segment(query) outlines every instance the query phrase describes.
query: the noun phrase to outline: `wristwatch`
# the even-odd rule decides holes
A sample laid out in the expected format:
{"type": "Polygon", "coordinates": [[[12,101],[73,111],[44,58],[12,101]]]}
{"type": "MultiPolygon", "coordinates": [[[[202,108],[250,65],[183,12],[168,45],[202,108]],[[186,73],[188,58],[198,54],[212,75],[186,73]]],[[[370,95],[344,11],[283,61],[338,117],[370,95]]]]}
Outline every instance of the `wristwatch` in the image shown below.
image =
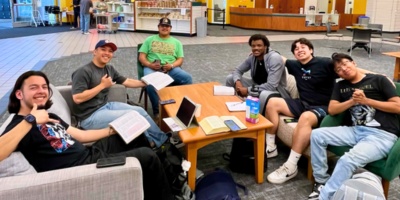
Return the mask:
{"type": "Polygon", "coordinates": [[[35,115],[34,117],[32,114],[29,114],[25,116],[24,119],[25,120],[29,123],[32,124],[34,124],[36,121],[35,115]]]}

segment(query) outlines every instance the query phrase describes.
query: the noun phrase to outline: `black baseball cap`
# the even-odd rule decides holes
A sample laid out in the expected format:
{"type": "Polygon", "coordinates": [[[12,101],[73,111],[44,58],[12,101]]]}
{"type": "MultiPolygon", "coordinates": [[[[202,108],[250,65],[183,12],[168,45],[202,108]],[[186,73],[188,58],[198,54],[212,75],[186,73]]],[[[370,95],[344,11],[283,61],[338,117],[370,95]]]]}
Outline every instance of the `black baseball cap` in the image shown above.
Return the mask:
{"type": "Polygon", "coordinates": [[[160,19],[159,24],[160,25],[164,25],[171,26],[171,20],[166,17],[164,17],[160,19]]]}
{"type": "Polygon", "coordinates": [[[100,48],[98,47],[108,46],[114,51],[118,50],[117,49],[117,46],[113,43],[108,40],[101,40],[96,44],[95,49],[100,48]]]}

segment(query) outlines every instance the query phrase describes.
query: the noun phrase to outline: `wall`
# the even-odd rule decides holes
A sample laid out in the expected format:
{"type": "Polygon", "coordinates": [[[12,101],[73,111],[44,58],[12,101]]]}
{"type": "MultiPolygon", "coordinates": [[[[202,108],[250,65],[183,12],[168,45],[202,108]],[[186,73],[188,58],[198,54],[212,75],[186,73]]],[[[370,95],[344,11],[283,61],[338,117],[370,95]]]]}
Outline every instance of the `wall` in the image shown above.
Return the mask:
{"type": "Polygon", "coordinates": [[[334,1],[332,0],[318,0],[318,12],[322,12],[329,13],[332,11],[330,10],[328,10],[328,3],[329,1],[332,2],[334,1]]]}
{"type": "Polygon", "coordinates": [[[315,9],[318,9],[317,6],[318,8],[317,4],[318,6],[318,1],[316,0],[307,0],[305,1],[304,12],[305,14],[309,13],[313,13],[317,12],[317,10],[313,11],[311,11],[309,10],[309,6],[315,6],[315,9]]]}
{"type": "Polygon", "coordinates": [[[352,0],[354,1],[353,10],[353,14],[365,14],[366,12],[367,0],[352,0]]]}
{"type": "MultiPolygon", "coordinates": [[[[230,7],[239,7],[239,5],[243,5],[247,7],[248,8],[254,8],[255,0],[226,0],[225,17],[225,24],[230,24],[230,7]]],[[[207,0],[207,8],[213,8],[214,2],[213,0],[207,0]]],[[[207,18],[208,23],[212,23],[212,12],[213,11],[209,10],[208,19],[207,18]]]]}

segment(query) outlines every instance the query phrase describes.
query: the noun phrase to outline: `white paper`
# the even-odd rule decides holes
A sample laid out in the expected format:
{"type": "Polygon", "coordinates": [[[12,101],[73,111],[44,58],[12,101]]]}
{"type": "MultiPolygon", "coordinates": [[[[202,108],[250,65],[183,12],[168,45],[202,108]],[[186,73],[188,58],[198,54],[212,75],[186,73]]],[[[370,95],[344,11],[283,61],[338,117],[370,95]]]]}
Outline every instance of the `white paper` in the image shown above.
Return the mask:
{"type": "Polygon", "coordinates": [[[125,142],[127,144],[128,144],[134,139],[140,135],[146,130],[150,127],[150,125],[148,121],[136,111],[132,111],[127,113],[113,121],[109,124],[122,138],[125,142]]]}
{"type": "Polygon", "coordinates": [[[176,121],[172,118],[163,118],[163,120],[171,130],[175,132],[175,131],[179,131],[183,130],[180,125],[176,123],[176,121]]]}
{"type": "Polygon", "coordinates": [[[232,87],[224,86],[214,85],[214,95],[217,96],[230,96],[235,94],[234,88],[232,87]]]}
{"type": "Polygon", "coordinates": [[[66,17],[67,12],[66,14],[66,12],[62,12],[62,17],[66,17]]]}
{"type": "Polygon", "coordinates": [[[181,15],[186,15],[186,8],[181,8],[181,13],[180,11],[181,15]]]}
{"type": "Polygon", "coordinates": [[[246,109],[246,103],[244,102],[226,102],[226,104],[228,108],[229,111],[245,111],[246,109]]]}
{"type": "Polygon", "coordinates": [[[143,79],[140,79],[146,83],[146,84],[151,85],[157,90],[159,90],[167,86],[174,81],[169,75],[161,72],[154,72],[152,73],[147,75],[141,78],[143,79]]]}

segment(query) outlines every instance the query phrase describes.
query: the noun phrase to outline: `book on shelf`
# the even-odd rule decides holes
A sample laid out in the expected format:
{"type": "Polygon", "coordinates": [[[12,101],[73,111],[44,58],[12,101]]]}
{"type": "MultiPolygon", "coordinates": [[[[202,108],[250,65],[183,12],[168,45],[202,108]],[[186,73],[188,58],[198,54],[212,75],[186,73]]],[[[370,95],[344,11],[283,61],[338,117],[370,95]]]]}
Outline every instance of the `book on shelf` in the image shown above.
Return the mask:
{"type": "Polygon", "coordinates": [[[242,130],[248,128],[235,116],[210,116],[202,119],[199,123],[200,127],[202,128],[206,135],[216,134],[217,133],[226,132],[230,131],[230,128],[223,122],[226,120],[233,120],[240,128],[242,130]]]}
{"type": "Polygon", "coordinates": [[[127,113],[116,119],[110,123],[109,124],[121,137],[125,142],[127,144],[128,144],[137,137],[149,128],[150,126],[149,122],[141,115],[136,111],[131,111],[127,113]]]}
{"type": "Polygon", "coordinates": [[[214,85],[214,89],[213,89],[215,97],[216,96],[228,96],[235,95],[235,91],[233,87],[223,86],[218,85],[214,85]]]}
{"type": "Polygon", "coordinates": [[[145,82],[147,85],[151,85],[157,90],[159,90],[167,86],[174,81],[172,78],[172,77],[165,73],[161,72],[154,72],[142,77],[141,80],[145,82]]]}

